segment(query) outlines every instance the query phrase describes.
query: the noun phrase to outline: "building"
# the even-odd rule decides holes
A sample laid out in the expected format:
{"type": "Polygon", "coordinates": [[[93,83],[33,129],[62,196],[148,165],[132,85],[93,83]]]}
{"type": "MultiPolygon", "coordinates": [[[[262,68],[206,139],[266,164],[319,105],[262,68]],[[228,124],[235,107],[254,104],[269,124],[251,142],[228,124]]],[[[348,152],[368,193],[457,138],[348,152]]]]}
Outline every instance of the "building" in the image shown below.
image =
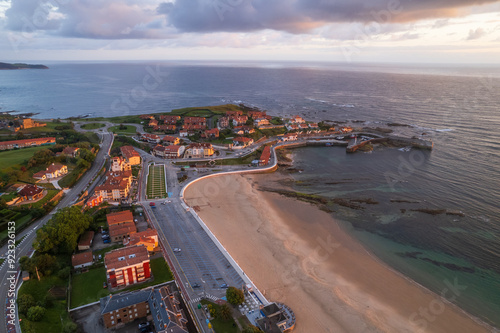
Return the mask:
{"type": "Polygon", "coordinates": [[[346,126],[345,127],[341,127],[340,130],[343,133],[348,133],[353,131],[352,127],[346,126]]]}
{"type": "Polygon", "coordinates": [[[167,136],[164,136],[162,140],[163,142],[168,144],[169,145],[179,145],[180,143],[180,139],[178,137],[166,135],[167,136]]]}
{"type": "Polygon", "coordinates": [[[86,231],[80,238],[80,239],[78,243],[78,250],[81,251],[85,250],[89,250],[92,244],[94,236],[94,231],[86,231]]]}
{"type": "Polygon", "coordinates": [[[106,270],[106,274],[109,285],[113,288],[126,286],[142,282],[150,278],[151,274],[149,254],[145,246],[140,245],[117,249],[106,253],[104,262],[106,270]]]}
{"type": "Polygon", "coordinates": [[[173,288],[169,286],[162,286],[158,288],[149,288],[131,292],[120,293],[106,296],[100,300],[101,314],[104,324],[107,329],[117,328],[127,323],[140,318],[146,318],[153,321],[156,332],[165,333],[187,333],[186,318],[184,311],[180,307],[179,296],[178,292],[173,291],[173,288]]]}
{"type": "Polygon", "coordinates": [[[206,128],[207,124],[206,123],[206,118],[202,117],[185,117],[183,118],[184,122],[184,125],[199,126],[203,128],[206,128]]]}
{"type": "Polygon", "coordinates": [[[131,170],[131,165],[127,162],[125,158],[121,157],[117,156],[119,157],[113,157],[111,161],[111,171],[116,172],[120,171],[124,171],[131,170]]]}
{"type": "Polygon", "coordinates": [[[236,116],[232,118],[233,127],[234,126],[238,126],[245,125],[248,120],[248,116],[244,115],[240,116],[236,116]]]}
{"type": "Polygon", "coordinates": [[[17,130],[16,131],[19,129],[27,129],[37,127],[44,127],[48,124],[44,123],[37,122],[29,118],[24,118],[19,120],[20,127],[15,129],[17,130]]]}
{"type": "Polygon", "coordinates": [[[185,158],[201,158],[210,157],[214,154],[214,150],[211,143],[191,143],[186,149],[184,155],[185,158]]]}
{"type": "Polygon", "coordinates": [[[175,115],[160,115],[158,119],[163,120],[164,124],[167,125],[176,125],[179,120],[180,122],[181,118],[182,117],[175,115]]]}
{"type": "Polygon", "coordinates": [[[158,121],[154,119],[151,119],[148,124],[149,127],[157,127],[158,125],[158,121]]]}
{"type": "Polygon", "coordinates": [[[290,123],[294,123],[299,124],[305,123],[305,120],[301,117],[297,115],[295,116],[290,119],[290,123]]]}
{"type": "Polygon", "coordinates": [[[228,117],[222,117],[218,119],[218,128],[221,129],[225,129],[230,127],[229,122],[230,122],[230,118],[228,117]]]}
{"type": "Polygon", "coordinates": [[[25,185],[18,193],[19,199],[17,200],[22,201],[31,201],[40,199],[44,196],[43,192],[43,188],[41,188],[36,185],[25,185]]]}
{"type": "Polygon", "coordinates": [[[103,201],[103,200],[102,196],[98,195],[92,195],[87,201],[86,206],[89,208],[95,207],[100,205],[103,201]]]}
{"type": "Polygon", "coordinates": [[[266,112],[264,111],[249,111],[248,114],[248,116],[254,119],[263,118],[267,117],[266,116],[266,112]]]}
{"type": "Polygon", "coordinates": [[[165,132],[175,132],[177,128],[177,126],[175,125],[160,125],[156,127],[153,129],[165,132]]]}
{"type": "Polygon", "coordinates": [[[153,149],[153,153],[154,155],[159,157],[171,159],[180,158],[183,154],[185,150],[185,146],[176,145],[164,146],[159,145],[154,148],[153,149]]]}
{"type": "Polygon", "coordinates": [[[144,120],[153,119],[154,119],[154,116],[152,115],[139,115],[139,118],[144,120]]]}
{"type": "Polygon", "coordinates": [[[319,128],[319,127],[318,123],[309,123],[308,126],[313,129],[315,129],[319,128]]]}
{"type": "Polygon", "coordinates": [[[135,150],[133,146],[123,146],[120,148],[122,156],[124,157],[128,164],[132,165],[130,166],[136,165],[140,165],[141,163],[141,158],[139,153],[135,150]]]}
{"type": "Polygon", "coordinates": [[[110,238],[113,243],[120,243],[124,241],[126,239],[137,232],[136,226],[135,226],[134,222],[125,222],[127,223],[109,225],[109,234],[110,238]]]}
{"type": "Polygon", "coordinates": [[[15,149],[30,147],[46,145],[55,145],[56,141],[57,140],[53,137],[49,137],[45,138],[37,138],[20,140],[6,141],[0,142],[0,150],[4,150],[15,149]]]}
{"type": "Polygon", "coordinates": [[[266,118],[258,118],[254,120],[254,126],[258,127],[263,126],[270,125],[269,119],[268,121],[266,118]]]}
{"type": "Polygon", "coordinates": [[[233,128],[233,132],[236,134],[240,135],[249,134],[255,133],[255,129],[253,127],[247,126],[237,126],[233,128]]]}
{"type": "Polygon", "coordinates": [[[102,196],[103,200],[110,201],[119,201],[128,198],[129,193],[132,182],[132,172],[130,170],[126,171],[108,172],[106,176],[106,180],[104,184],[96,187],[95,191],[95,195],[102,196]]]}
{"type": "Polygon", "coordinates": [[[270,156],[271,158],[271,153],[270,146],[266,145],[268,146],[265,146],[263,151],[259,160],[259,166],[264,166],[269,164],[270,156]]]}
{"type": "Polygon", "coordinates": [[[67,166],[61,164],[57,164],[53,163],[47,167],[46,170],[43,170],[33,174],[33,178],[40,180],[43,180],[57,178],[65,175],[68,173],[67,166]]]}
{"type": "Polygon", "coordinates": [[[295,328],[296,318],[294,312],[287,306],[281,303],[271,303],[267,305],[260,308],[260,313],[264,316],[256,320],[257,326],[262,330],[267,333],[285,333],[290,332],[295,328]]]}
{"type": "Polygon", "coordinates": [[[62,154],[67,155],[72,157],[76,157],[80,148],[74,147],[65,147],[62,152],[62,154]]]}
{"type": "Polygon", "coordinates": [[[288,133],[284,135],[283,136],[281,140],[284,141],[293,141],[297,140],[298,136],[297,134],[292,133],[288,133]]]}
{"type": "Polygon", "coordinates": [[[237,137],[233,139],[233,144],[234,146],[245,147],[254,143],[254,140],[250,138],[244,137],[237,137]]]}
{"type": "Polygon", "coordinates": [[[287,130],[290,131],[294,131],[299,130],[299,126],[296,124],[287,124],[286,127],[287,130]]]}
{"type": "Polygon", "coordinates": [[[230,111],[226,111],[226,116],[230,117],[228,118],[232,118],[234,117],[243,115],[243,111],[239,110],[234,110],[230,111]]]}
{"type": "Polygon", "coordinates": [[[181,130],[179,133],[179,137],[188,137],[189,133],[188,130],[181,130]]]}
{"type": "Polygon", "coordinates": [[[123,224],[125,223],[132,222],[133,223],[134,221],[132,212],[129,210],[124,210],[126,211],[122,211],[108,214],[107,213],[106,218],[108,226],[115,225],[123,224]]]}
{"type": "Polygon", "coordinates": [[[154,252],[158,245],[158,235],[156,230],[151,229],[147,229],[147,230],[130,235],[129,239],[125,239],[122,243],[126,246],[143,245],[147,248],[148,252],[154,252]]]}
{"type": "Polygon", "coordinates": [[[220,138],[219,137],[219,130],[218,128],[214,128],[212,129],[206,130],[202,135],[203,138],[212,139],[220,138]]]}
{"type": "Polygon", "coordinates": [[[72,255],[72,265],[74,269],[79,269],[87,267],[92,265],[93,263],[93,256],[92,251],[85,251],[87,252],[83,252],[72,255]]]}
{"type": "Polygon", "coordinates": [[[146,141],[150,143],[158,143],[162,140],[161,139],[158,135],[146,133],[142,134],[141,135],[141,139],[142,141],[146,141]]]}

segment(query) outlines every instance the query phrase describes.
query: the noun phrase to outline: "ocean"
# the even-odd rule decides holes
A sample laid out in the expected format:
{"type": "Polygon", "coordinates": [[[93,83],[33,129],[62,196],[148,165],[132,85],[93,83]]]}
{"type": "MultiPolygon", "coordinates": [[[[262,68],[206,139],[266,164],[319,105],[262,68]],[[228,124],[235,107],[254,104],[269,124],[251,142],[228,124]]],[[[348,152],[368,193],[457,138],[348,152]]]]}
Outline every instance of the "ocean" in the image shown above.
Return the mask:
{"type": "Polygon", "coordinates": [[[36,113],[35,117],[44,119],[86,115],[111,117],[120,115],[165,112],[181,107],[241,103],[259,107],[274,115],[285,117],[298,114],[309,120],[347,121],[354,126],[377,126],[391,128],[397,133],[429,137],[434,143],[434,151],[402,151],[395,148],[377,148],[371,153],[346,154],[345,149],[337,147],[294,149],[295,167],[303,171],[294,175],[297,191],[344,199],[372,199],[376,204],[359,203],[362,209],[333,206],[333,214],[350,233],[387,264],[426,287],[439,294],[451,283],[457,283],[460,287],[455,303],[468,312],[500,328],[500,147],[500,69],[481,66],[461,68],[452,67],[283,63],[215,63],[189,62],[145,63],[126,63],[49,63],[50,70],[28,70],[0,71],[0,111],[13,111],[21,113],[36,113]],[[449,213],[430,215],[424,209],[445,210],[449,213]],[[387,127],[388,122],[409,125],[387,127]]]}

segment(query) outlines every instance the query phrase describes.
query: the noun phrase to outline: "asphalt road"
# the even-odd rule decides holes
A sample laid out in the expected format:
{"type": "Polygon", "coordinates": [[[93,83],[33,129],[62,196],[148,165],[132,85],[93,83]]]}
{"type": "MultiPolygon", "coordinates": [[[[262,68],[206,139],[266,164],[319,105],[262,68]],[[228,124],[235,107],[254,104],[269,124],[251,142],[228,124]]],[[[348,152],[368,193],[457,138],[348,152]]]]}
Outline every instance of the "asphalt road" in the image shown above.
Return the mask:
{"type": "MultiPolygon", "coordinates": [[[[25,256],[29,256],[33,251],[32,244],[36,236],[36,230],[46,223],[58,209],[70,206],[78,199],[79,195],[87,186],[102,168],[105,162],[114,138],[112,133],[104,132],[100,134],[102,138],[101,148],[98,153],[95,161],[92,166],[78,182],[63,198],[51,213],[40,219],[34,223],[29,227],[16,235],[16,239],[20,239],[25,236],[22,242],[16,248],[14,252],[14,262],[11,266],[7,259],[0,268],[1,285],[0,286],[0,299],[4,299],[6,306],[4,310],[6,315],[0,317],[0,331],[15,332],[16,328],[12,325],[8,323],[7,315],[8,311],[7,306],[12,299],[15,299],[16,295],[12,295],[9,289],[10,284],[8,278],[16,277],[20,274],[18,262],[20,257],[25,256]]],[[[8,249],[6,244],[0,250],[1,255],[5,255],[8,249]]],[[[19,317],[16,312],[16,324],[19,317]]]]}

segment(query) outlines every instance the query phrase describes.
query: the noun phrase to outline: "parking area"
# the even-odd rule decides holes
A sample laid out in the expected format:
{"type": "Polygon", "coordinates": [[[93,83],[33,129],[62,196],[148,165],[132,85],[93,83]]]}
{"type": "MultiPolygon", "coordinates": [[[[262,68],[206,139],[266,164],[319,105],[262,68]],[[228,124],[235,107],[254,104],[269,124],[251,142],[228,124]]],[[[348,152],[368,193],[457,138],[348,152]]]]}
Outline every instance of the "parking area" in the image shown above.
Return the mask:
{"type": "Polygon", "coordinates": [[[224,296],[227,286],[234,286],[239,287],[243,285],[243,280],[209,236],[190,213],[179,209],[179,205],[171,204],[159,205],[157,209],[153,210],[154,214],[162,229],[172,250],[175,260],[182,269],[183,274],[193,291],[201,293],[207,292],[220,298],[224,296]]]}

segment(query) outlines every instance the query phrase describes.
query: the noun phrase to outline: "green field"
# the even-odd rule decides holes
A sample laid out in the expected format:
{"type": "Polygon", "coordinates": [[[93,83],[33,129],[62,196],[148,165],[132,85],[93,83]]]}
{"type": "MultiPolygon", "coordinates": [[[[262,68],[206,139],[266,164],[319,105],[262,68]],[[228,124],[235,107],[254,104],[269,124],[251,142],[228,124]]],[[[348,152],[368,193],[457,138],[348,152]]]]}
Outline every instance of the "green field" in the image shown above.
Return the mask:
{"type": "Polygon", "coordinates": [[[93,122],[100,121],[105,121],[118,124],[123,123],[140,123],[144,121],[145,120],[140,119],[138,115],[132,115],[128,116],[120,116],[112,117],[108,118],[104,117],[89,118],[77,119],[79,121],[93,122]]]}
{"type": "MultiPolygon", "coordinates": [[[[53,301],[53,306],[46,308],[47,310],[43,319],[39,322],[31,322],[26,319],[24,315],[20,315],[21,320],[21,325],[23,332],[29,332],[60,333],[62,330],[62,323],[70,321],[70,319],[66,310],[66,297],[53,301]]],[[[67,285],[67,281],[62,280],[54,276],[42,278],[40,282],[36,279],[32,279],[23,283],[19,291],[18,296],[28,293],[32,295],[37,302],[43,302],[46,297],[49,293],[49,290],[54,287],[59,288],[63,291],[66,290],[67,285]]]]}
{"type": "Polygon", "coordinates": [[[132,135],[136,134],[137,130],[138,129],[134,126],[129,125],[125,125],[126,129],[119,129],[119,126],[114,126],[109,129],[111,131],[114,133],[123,134],[132,134],[132,135]]]}
{"type": "MultiPolygon", "coordinates": [[[[87,272],[82,274],[76,274],[72,276],[71,303],[71,308],[77,307],[83,305],[96,301],[105,296],[110,294],[109,289],[103,288],[103,283],[106,282],[106,271],[104,267],[100,267],[98,268],[91,269],[87,272]]],[[[118,292],[127,291],[131,291],[141,289],[165,282],[173,280],[173,276],[163,257],[152,259],[150,262],[152,275],[154,276],[154,280],[136,285],[134,285],[118,292]]]]}
{"type": "Polygon", "coordinates": [[[101,128],[105,126],[105,124],[99,123],[86,123],[88,124],[84,124],[80,127],[83,129],[90,130],[97,129],[101,128]]]}
{"type": "Polygon", "coordinates": [[[165,173],[164,165],[155,165],[149,167],[149,170],[147,186],[147,198],[151,199],[160,198],[166,198],[167,196],[166,190],[165,173]]]}
{"type": "Polygon", "coordinates": [[[236,105],[230,104],[225,105],[214,106],[200,107],[192,107],[177,109],[172,110],[170,114],[184,116],[211,117],[215,115],[224,115],[227,111],[231,111],[242,110],[242,108],[236,105]]]}
{"type": "Polygon", "coordinates": [[[0,170],[1,170],[21,164],[28,161],[34,154],[36,152],[43,149],[47,149],[47,146],[40,146],[38,147],[34,147],[18,149],[0,152],[0,170]]]}

